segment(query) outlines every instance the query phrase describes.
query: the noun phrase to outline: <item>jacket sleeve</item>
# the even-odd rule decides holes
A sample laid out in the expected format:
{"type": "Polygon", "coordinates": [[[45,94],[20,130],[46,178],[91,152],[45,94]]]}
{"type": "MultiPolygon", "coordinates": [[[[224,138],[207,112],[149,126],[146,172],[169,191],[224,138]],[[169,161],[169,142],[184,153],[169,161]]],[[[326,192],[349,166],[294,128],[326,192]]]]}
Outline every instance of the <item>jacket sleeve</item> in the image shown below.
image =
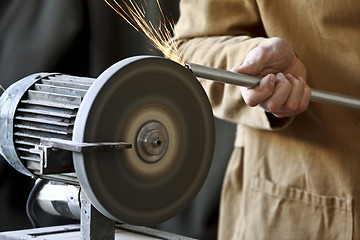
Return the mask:
{"type": "MultiPolygon", "coordinates": [[[[184,62],[191,62],[223,69],[230,69],[241,65],[248,52],[267,39],[261,20],[255,0],[180,0],[180,17],[175,27],[175,37],[184,62]]],[[[240,87],[232,85],[219,83],[207,80],[201,79],[199,80],[207,93],[211,103],[213,110],[215,116],[226,120],[256,128],[273,130],[277,129],[281,129],[288,125],[291,120],[278,119],[272,116],[259,107],[248,107],[243,100],[241,96],[240,87]]]]}

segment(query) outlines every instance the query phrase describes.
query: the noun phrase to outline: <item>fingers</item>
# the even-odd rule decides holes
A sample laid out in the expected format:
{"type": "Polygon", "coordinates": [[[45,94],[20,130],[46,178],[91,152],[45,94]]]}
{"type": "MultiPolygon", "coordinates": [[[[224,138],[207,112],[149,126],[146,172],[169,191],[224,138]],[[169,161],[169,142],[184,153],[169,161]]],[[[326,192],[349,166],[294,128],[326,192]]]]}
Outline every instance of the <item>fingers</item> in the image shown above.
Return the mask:
{"type": "Polygon", "coordinates": [[[292,91],[290,95],[285,104],[286,110],[290,111],[291,112],[297,112],[299,113],[305,111],[306,108],[309,103],[311,96],[311,90],[304,80],[301,77],[297,79],[293,75],[289,74],[285,75],[289,81],[292,85],[292,91]]]}
{"type": "Polygon", "coordinates": [[[293,116],[305,111],[310,101],[311,94],[311,90],[304,80],[300,77],[301,78],[296,78],[290,74],[285,75],[280,73],[275,76],[277,76],[277,80],[283,82],[287,81],[287,87],[290,87],[290,93],[287,93],[288,89],[286,90],[278,89],[278,98],[268,99],[270,107],[264,109],[270,112],[277,117],[281,118],[286,117],[293,116]]]}
{"type": "Polygon", "coordinates": [[[262,108],[278,117],[285,117],[295,115],[306,110],[310,100],[311,91],[306,82],[306,78],[307,72],[305,67],[288,44],[280,38],[271,38],[260,44],[249,52],[246,56],[241,66],[231,70],[235,72],[257,76],[262,78],[258,87],[251,89],[241,88],[242,95],[245,102],[251,107],[259,105],[262,108]],[[283,72],[292,74],[284,75],[283,72]]]}
{"type": "Polygon", "coordinates": [[[261,79],[261,80],[258,86],[254,88],[249,88],[243,87],[241,88],[242,96],[246,104],[252,107],[256,106],[260,104],[270,97],[273,93],[275,89],[276,80],[276,76],[274,74],[270,74],[261,79]]]}
{"type": "Polygon", "coordinates": [[[291,82],[287,80],[285,76],[281,73],[276,74],[276,86],[272,95],[262,103],[260,105],[261,107],[270,112],[275,113],[279,112],[283,110],[285,104],[291,96],[289,95],[292,91],[292,86],[291,82]]]}
{"type": "Polygon", "coordinates": [[[262,79],[259,86],[253,89],[242,89],[243,99],[251,107],[259,105],[261,107],[266,111],[271,113],[277,117],[287,117],[295,115],[305,111],[309,103],[311,95],[311,90],[304,80],[301,78],[296,78],[290,74],[285,75],[282,73],[275,74],[277,75],[270,74],[262,79]]]}

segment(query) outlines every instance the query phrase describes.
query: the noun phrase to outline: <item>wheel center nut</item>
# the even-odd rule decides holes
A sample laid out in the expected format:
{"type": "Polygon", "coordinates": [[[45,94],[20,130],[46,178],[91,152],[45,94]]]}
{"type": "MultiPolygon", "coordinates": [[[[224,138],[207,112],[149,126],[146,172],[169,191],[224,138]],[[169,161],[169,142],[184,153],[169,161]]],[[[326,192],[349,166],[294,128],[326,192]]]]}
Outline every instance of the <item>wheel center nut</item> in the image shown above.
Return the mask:
{"type": "Polygon", "coordinates": [[[168,133],[164,125],[157,121],[151,121],[146,123],[142,126],[138,132],[136,142],[136,150],[140,158],[144,161],[148,163],[154,163],[160,160],[164,156],[167,151],[169,143],[169,138],[168,133]]]}

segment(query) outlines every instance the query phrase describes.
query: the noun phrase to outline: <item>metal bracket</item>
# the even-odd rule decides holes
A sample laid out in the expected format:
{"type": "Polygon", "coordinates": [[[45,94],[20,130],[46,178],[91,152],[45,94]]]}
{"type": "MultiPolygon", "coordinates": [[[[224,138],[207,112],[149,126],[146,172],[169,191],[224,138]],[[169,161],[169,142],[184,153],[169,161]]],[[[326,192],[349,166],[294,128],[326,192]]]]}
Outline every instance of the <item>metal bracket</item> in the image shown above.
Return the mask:
{"type": "Polygon", "coordinates": [[[104,151],[119,150],[132,148],[132,144],[127,143],[123,142],[113,142],[91,143],[81,143],[68,140],[52,138],[40,139],[40,144],[35,146],[35,148],[30,150],[33,153],[39,155],[40,159],[40,174],[44,174],[67,173],[74,172],[74,169],[72,156],[72,152],[81,152],[104,151]]]}
{"type": "Polygon", "coordinates": [[[91,143],[84,143],[76,142],[68,140],[60,139],[51,138],[47,139],[41,139],[39,144],[43,145],[48,146],[55,149],[59,149],[74,152],[84,152],[99,151],[114,150],[127,149],[132,148],[132,145],[128,143],[122,142],[113,142],[91,143]]]}
{"type": "Polygon", "coordinates": [[[46,174],[66,173],[70,173],[74,172],[74,167],[72,161],[72,152],[57,149],[53,149],[51,146],[36,145],[34,149],[30,149],[30,152],[38,155],[40,159],[40,163],[39,170],[41,175],[46,174]]]}

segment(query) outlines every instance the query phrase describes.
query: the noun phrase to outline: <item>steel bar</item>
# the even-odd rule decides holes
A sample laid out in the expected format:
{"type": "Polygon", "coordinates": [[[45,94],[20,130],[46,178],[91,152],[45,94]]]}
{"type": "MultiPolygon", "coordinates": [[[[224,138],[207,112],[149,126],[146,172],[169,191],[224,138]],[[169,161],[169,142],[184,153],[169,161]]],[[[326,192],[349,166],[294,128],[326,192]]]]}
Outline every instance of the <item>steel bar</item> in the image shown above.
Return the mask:
{"type": "MultiPolygon", "coordinates": [[[[185,66],[197,77],[212,80],[214,81],[252,88],[258,85],[260,81],[260,78],[244,74],[237,73],[225,70],[209,67],[192,63],[186,63],[185,66]]],[[[352,108],[360,110],[360,98],[353,97],[319,90],[315,89],[311,89],[311,101],[330,104],[352,108]]]]}

